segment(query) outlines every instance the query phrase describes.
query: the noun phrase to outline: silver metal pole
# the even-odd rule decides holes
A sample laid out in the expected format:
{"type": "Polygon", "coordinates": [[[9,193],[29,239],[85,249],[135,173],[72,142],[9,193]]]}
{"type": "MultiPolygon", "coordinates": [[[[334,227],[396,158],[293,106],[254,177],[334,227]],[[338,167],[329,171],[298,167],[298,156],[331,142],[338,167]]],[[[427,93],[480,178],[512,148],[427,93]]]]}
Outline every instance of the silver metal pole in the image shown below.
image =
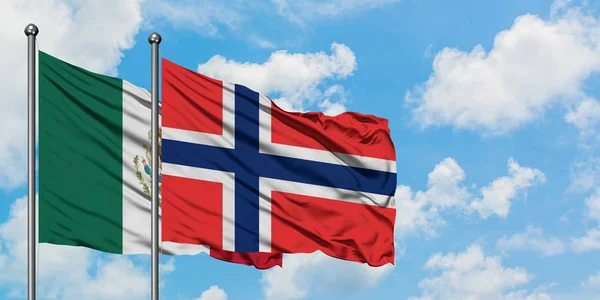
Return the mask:
{"type": "Polygon", "coordinates": [[[159,45],[162,39],[158,33],[151,33],[148,40],[151,45],[151,92],[152,96],[151,117],[152,150],[151,177],[152,181],[151,186],[152,198],[151,196],[152,206],[151,211],[152,215],[151,222],[151,241],[152,245],[151,254],[151,289],[151,300],[159,300],[159,222],[158,176],[159,171],[158,164],[158,126],[158,81],[159,45]]]}
{"type": "Polygon", "coordinates": [[[28,40],[28,65],[27,69],[28,73],[28,163],[28,300],[36,300],[36,250],[37,242],[36,231],[37,227],[36,222],[36,201],[35,197],[36,187],[35,151],[36,141],[36,44],[36,37],[39,31],[37,26],[33,24],[29,24],[25,28],[24,32],[28,40]]]}

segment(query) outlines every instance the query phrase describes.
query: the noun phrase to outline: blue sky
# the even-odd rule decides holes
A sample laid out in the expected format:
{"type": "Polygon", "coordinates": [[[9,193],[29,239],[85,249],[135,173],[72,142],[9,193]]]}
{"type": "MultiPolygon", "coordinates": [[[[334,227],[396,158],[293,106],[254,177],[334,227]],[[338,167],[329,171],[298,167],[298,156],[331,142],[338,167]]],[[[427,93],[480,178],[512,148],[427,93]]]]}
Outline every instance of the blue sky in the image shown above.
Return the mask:
{"type": "MultiPolygon", "coordinates": [[[[24,204],[25,186],[25,38],[22,31],[28,21],[40,26],[39,45],[42,50],[94,71],[120,77],[148,89],[150,77],[148,34],[157,30],[162,36],[161,55],[181,65],[221,79],[237,82],[265,93],[290,110],[338,112],[356,111],[388,118],[397,153],[398,177],[396,235],[397,265],[377,268],[332,259],[319,254],[285,256],[283,269],[264,271],[217,261],[205,255],[162,259],[163,299],[529,299],[600,299],[600,160],[598,126],[600,119],[600,4],[594,1],[559,0],[501,1],[384,0],[230,1],[140,0],[123,1],[27,1],[9,0],[0,5],[2,71],[0,85],[3,91],[0,125],[6,133],[0,144],[0,284],[0,299],[23,298],[26,280],[24,204]]],[[[144,256],[114,257],[79,248],[43,246],[40,251],[40,290],[45,299],[147,299],[149,295],[149,258],[144,256]]]]}

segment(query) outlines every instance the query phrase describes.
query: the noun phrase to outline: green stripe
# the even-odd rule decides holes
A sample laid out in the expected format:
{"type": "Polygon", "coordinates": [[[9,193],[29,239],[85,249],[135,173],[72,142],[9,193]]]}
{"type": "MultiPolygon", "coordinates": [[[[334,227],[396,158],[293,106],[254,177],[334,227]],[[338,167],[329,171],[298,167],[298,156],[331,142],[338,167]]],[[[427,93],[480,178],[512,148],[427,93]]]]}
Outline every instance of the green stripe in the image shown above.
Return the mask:
{"type": "Polygon", "coordinates": [[[110,253],[122,253],[122,115],[122,80],[93,73],[67,63],[40,51],[39,56],[39,241],[49,243],[63,245],[83,246],[110,253]]]}

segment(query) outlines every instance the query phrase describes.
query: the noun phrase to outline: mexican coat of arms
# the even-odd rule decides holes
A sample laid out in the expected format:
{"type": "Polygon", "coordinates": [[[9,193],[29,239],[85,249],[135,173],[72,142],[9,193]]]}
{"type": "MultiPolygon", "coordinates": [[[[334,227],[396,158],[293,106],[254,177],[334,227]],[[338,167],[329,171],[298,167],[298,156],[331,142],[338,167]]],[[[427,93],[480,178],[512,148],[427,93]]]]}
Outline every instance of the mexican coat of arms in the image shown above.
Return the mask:
{"type": "MultiPolygon", "coordinates": [[[[152,172],[151,167],[152,163],[151,148],[151,142],[152,138],[151,129],[148,132],[148,139],[150,142],[150,146],[144,144],[145,154],[141,156],[137,154],[133,159],[136,177],[138,180],[145,194],[151,197],[151,176],[152,172]],[[141,166],[140,163],[140,158],[141,160],[141,166]]],[[[158,159],[159,157],[158,165],[159,169],[158,184],[158,198],[160,202],[162,199],[161,188],[162,176],[160,173],[162,170],[162,131],[160,127],[158,130],[158,159]]]]}

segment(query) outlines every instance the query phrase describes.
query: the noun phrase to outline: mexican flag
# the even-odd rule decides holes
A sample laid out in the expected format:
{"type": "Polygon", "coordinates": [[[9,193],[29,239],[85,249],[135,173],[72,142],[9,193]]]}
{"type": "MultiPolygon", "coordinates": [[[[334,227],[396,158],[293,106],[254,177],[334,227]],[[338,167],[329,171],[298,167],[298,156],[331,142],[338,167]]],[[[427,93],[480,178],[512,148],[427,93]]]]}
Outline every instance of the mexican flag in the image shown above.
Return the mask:
{"type": "MultiPolygon", "coordinates": [[[[39,112],[39,242],[61,245],[82,246],[109,253],[126,254],[151,254],[151,202],[150,198],[151,178],[151,96],[150,92],[121,79],[93,73],[60,60],[39,50],[39,112]]],[[[171,255],[190,255],[206,252],[217,259],[254,266],[263,269],[282,264],[282,254],[258,253],[234,253],[198,245],[161,242],[161,253],[171,255]]],[[[159,194],[161,180],[159,175],[159,194]]]]}

